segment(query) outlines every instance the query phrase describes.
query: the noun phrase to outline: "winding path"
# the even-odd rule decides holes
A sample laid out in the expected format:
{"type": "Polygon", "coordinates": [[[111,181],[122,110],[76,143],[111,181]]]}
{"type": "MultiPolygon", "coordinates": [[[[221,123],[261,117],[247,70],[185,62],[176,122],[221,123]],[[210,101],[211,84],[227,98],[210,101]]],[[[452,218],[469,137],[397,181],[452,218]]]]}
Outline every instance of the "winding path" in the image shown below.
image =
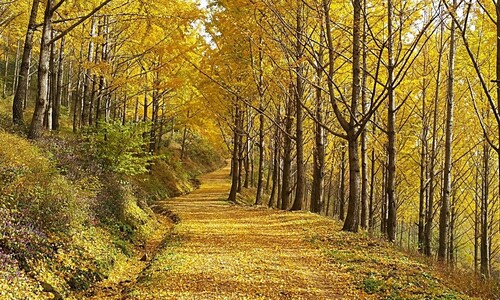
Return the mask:
{"type": "Polygon", "coordinates": [[[225,201],[230,186],[228,174],[230,169],[225,168],[201,177],[202,184],[200,188],[189,195],[165,201],[160,204],[166,206],[180,217],[180,222],[175,228],[169,241],[157,255],[148,269],[144,273],[139,281],[127,295],[126,299],[335,299],[340,298],[334,292],[343,281],[342,275],[335,272],[329,262],[311,242],[318,234],[323,233],[333,226],[333,221],[308,213],[290,213],[262,208],[254,208],[232,205],[225,201]]]}

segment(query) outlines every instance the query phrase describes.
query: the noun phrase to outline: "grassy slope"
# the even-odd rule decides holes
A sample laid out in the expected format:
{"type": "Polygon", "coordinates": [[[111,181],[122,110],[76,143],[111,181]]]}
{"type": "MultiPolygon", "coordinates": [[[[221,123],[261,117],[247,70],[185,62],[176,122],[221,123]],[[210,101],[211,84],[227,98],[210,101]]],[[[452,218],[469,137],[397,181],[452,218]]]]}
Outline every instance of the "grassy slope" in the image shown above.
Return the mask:
{"type": "MultiPolygon", "coordinates": [[[[186,192],[196,187],[192,177],[215,167],[220,160],[213,154],[215,163],[197,158],[180,161],[176,150],[168,151],[169,157],[160,161],[153,168],[153,174],[127,178],[104,172],[92,159],[81,145],[81,141],[70,132],[68,119],[62,118],[63,127],[59,136],[49,136],[33,144],[22,137],[23,128],[11,127],[9,117],[9,103],[0,100],[0,215],[5,222],[0,222],[0,260],[3,266],[0,270],[0,299],[43,299],[59,295],[71,298],[80,298],[94,282],[103,280],[109,283],[119,283],[131,277],[145,266],[148,259],[142,263],[139,258],[154,251],[170,227],[169,221],[154,214],[147,204],[148,200],[186,192]]],[[[211,154],[209,148],[197,149],[197,143],[191,149],[211,154]]]]}

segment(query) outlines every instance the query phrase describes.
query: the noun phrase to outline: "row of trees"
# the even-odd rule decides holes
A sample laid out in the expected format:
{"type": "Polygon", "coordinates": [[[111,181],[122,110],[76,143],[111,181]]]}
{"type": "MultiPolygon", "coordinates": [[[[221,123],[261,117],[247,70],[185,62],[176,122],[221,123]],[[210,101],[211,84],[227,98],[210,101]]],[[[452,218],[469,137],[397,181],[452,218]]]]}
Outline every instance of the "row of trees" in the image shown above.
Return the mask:
{"type": "Polygon", "coordinates": [[[496,14],[500,8],[485,0],[464,4],[457,1],[410,1],[404,0],[335,2],[324,0],[267,1],[267,0],[215,1],[206,29],[210,36],[211,49],[203,56],[201,68],[206,78],[204,91],[214,112],[218,114],[227,144],[232,154],[232,187],[228,200],[235,201],[242,188],[256,187],[255,203],[287,210],[305,210],[337,217],[344,221],[343,230],[356,232],[360,228],[384,235],[389,240],[456,266],[473,267],[487,278],[497,266],[499,219],[498,213],[499,181],[498,154],[500,97],[493,92],[500,82],[496,80],[500,67],[496,14]]]}
{"type": "Polygon", "coordinates": [[[185,58],[203,48],[205,43],[199,32],[196,21],[200,18],[201,12],[195,3],[182,1],[164,3],[160,1],[141,2],[124,0],[99,0],[85,2],[41,0],[17,0],[0,4],[1,13],[7,18],[1,25],[4,51],[3,87],[4,97],[12,93],[12,119],[15,124],[29,124],[28,138],[39,139],[46,131],[61,131],[61,116],[66,116],[63,120],[72,120],[64,125],[76,132],[90,128],[98,128],[102,122],[143,122],[151,124],[143,136],[148,142],[150,153],[157,152],[168,134],[183,130],[183,151],[191,134],[196,130],[214,137],[212,121],[200,107],[201,96],[196,89],[198,78],[194,68],[185,58]]]}

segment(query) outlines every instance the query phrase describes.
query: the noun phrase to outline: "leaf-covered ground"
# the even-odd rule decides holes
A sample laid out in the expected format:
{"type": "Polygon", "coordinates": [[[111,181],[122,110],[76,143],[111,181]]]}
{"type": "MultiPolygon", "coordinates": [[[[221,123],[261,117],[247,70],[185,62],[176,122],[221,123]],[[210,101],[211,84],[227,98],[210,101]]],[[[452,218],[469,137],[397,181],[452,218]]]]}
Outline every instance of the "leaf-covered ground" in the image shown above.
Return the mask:
{"type": "Polygon", "coordinates": [[[203,183],[198,190],[189,195],[166,201],[162,203],[181,218],[168,241],[138,278],[137,282],[123,296],[128,299],[410,299],[463,299],[467,297],[451,289],[428,267],[412,260],[383,243],[363,236],[339,232],[338,222],[308,213],[291,213],[259,208],[244,207],[230,204],[225,201],[229,189],[228,170],[224,169],[201,177],[203,183]]]}

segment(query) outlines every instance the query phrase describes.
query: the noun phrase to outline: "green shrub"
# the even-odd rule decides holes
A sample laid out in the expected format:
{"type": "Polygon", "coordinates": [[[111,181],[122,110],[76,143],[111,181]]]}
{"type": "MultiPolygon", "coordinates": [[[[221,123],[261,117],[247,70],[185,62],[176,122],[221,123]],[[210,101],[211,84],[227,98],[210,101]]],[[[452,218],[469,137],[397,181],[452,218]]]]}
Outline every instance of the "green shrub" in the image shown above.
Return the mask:
{"type": "Polygon", "coordinates": [[[149,126],[142,123],[128,123],[124,126],[118,121],[113,123],[103,123],[97,128],[90,128],[84,132],[85,144],[90,155],[93,155],[103,169],[119,174],[126,175],[135,175],[147,172],[152,160],[152,156],[145,150],[146,144],[142,134],[148,131],[149,126]]]}

